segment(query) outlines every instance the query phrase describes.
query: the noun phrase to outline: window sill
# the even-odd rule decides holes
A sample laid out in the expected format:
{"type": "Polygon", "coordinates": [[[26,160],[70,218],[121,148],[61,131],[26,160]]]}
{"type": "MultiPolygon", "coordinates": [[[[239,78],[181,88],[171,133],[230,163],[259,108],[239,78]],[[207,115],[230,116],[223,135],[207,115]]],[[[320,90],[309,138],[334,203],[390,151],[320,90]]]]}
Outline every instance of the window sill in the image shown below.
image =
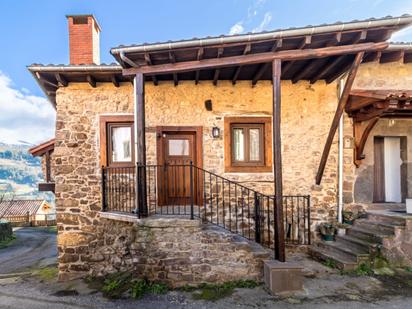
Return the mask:
{"type": "Polygon", "coordinates": [[[225,173],[268,173],[272,172],[272,166],[261,166],[257,167],[241,166],[228,166],[230,167],[225,167],[225,173]]]}

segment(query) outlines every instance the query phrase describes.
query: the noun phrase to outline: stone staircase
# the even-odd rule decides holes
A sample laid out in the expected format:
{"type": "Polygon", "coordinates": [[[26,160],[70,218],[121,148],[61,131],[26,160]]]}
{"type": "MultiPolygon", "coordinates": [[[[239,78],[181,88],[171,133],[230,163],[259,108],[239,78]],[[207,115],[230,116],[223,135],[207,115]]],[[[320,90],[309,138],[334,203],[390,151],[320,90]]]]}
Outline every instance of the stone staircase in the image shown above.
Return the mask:
{"type": "Polygon", "coordinates": [[[383,243],[387,239],[394,238],[396,229],[405,229],[405,221],[401,216],[387,212],[373,211],[369,211],[365,219],[357,219],[352,227],[347,229],[346,235],[343,236],[335,235],[335,241],[320,241],[316,243],[309,248],[309,254],[315,259],[323,262],[327,261],[334,264],[338,268],[342,270],[353,270],[363,263],[369,264],[374,257],[378,254],[383,243]]]}

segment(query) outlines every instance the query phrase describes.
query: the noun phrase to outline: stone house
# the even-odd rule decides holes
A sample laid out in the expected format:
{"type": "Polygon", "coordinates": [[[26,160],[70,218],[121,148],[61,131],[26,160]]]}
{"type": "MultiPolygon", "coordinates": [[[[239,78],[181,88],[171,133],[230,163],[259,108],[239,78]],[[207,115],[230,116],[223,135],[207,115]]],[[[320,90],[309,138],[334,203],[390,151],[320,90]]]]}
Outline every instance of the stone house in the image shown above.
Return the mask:
{"type": "MultiPolygon", "coordinates": [[[[118,64],[100,64],[99,37],[101,28],[93,15],[69,16],[70,65],[32,65],[28,68],[57,111],[56,134],[53,141],[40,148],[40,156],[47,152],[53,176],[48,178],[48,189],[55,191],[58,228],[59,272],[61,280],[131,269],[153,280],[161,280],[173,286],[250,278],[261,278],[262,260],[268,258],[268,252],[253,243],[273,249],[277,260],[285,261],[285,244],[308,246],[315,238],[318,223],[340,219],[342,210],[357,208],[386,210],[391,207],[402,208],[412,189],[411,148],[407,145],[412,132],[409,127],[412,69],[412,50],[409,44],[391,44],[387,42],[392,33],[411,25],[412,17],[402,16],[241,35],[117,47],[110,50],[118,64]],[[204,226],[205,221],[219,227],[204,226]]],[[[405,260],[411,262],[411,251],[405,260]]],[[[412,244],[406,240],[405,249],[412,244]]]]}

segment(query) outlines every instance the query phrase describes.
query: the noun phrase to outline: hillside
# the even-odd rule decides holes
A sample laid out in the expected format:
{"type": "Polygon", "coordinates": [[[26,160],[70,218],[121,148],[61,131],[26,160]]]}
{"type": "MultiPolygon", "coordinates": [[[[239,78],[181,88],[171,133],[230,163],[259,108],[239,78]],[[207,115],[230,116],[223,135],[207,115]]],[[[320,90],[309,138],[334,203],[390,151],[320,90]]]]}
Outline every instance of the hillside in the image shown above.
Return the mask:
{"type": "Polygon", "coordinates": [[[26,144],[13,145],[9,144],[0,143],[0,195],[4,194],[9,198],[14,195],[17,198],[43,198],[50,201],[53,200],[53,195],[49,193],[42,193],[38,192],[37,183],[43,181],[43,176],[41,170],[41,165],[40,158],[34,157],[27,150],[31,147],[26,144]]]}

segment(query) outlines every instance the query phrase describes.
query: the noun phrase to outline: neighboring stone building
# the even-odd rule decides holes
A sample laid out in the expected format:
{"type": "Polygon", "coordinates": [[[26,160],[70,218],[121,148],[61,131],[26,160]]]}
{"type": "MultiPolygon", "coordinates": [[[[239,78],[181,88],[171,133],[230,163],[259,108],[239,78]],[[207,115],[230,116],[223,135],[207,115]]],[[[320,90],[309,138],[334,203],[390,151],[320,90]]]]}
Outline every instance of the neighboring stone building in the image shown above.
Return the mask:
{"type": "MultiPolygon", "coordinates": [[[[51,179],[56,197],[60,279],[69,279],[90,273],[96,275],[130,269],[153,280],[162,280],[173,286],[248,278],[259,278],[263,259],[268,257],[267,253],[227,232],[201,227],[198,221],[150,216],[154,213],[183,212],[188,215],[193,201],[195,216],[273,249],[282,241],[273,242],[273,232],[285,230],[284,236],[289,243],[307,245],[316,235],[316,225],[337,219],[339,199],[343,199],[344,207],[367,207],[375,201],[386,202],[382,181],[392,186],[386,193],[402,203],[412,190],[409,156],[404,154],[403,168],[399,170],[399,182],[405,182],[401,192],[393,188],[393,178],[379,178],[373,173],[374,141],[378,148],[380,138],[401,136],[407,139],[388,139],[391,155],[408,150],[406,142],[412,133],[407,127],[412,89],[408,85],[412,76],[411,54],[407,45],[392,45],[388,48],[385,42],[392,33],[412,23],[412,17],[388,18],[254,34],[115,48],[111,51],[120,65],[99,65],[98,39],[100,28],[92,15],[69,16],[70,65],[30,65],[29,69],[57,110],[55,140],[40,147],[40,156],[45,148],[52,165],[51,179]],[[281,163],[273,154],[272,143],[273,109],[280,102],[275,95],[281,89],[281,144],[285,226],[281,228],[273,220],[276,202],[274,196],[274,165],[281,163]],[[325,144],[339,102],[344,103],[343,134],[334,136],[328,153],[325,144]],[[350,77],[346,81],[353,92],[345,95],[345,78],[340,78],[348,71],[350,76],[358,71],[352,88],[350,77]],[[375,126],[369,125],[368,134],[362,136],[363,129],[370,119],[380,119],[375,126]],[[323,152],[328,154],[323,173],[318,168],[323,152]],[[283,58],[281,72],[276,72],[276,59],[283,58]],[[341,159],[343,181],[339,182],[339,163],[341,159]],[[358,58],[364,60],[357,71],[355,66],[358,58]],[[315,177],[323,176],[321,184],[315,184],[315,177]],[[145,166],[136,173],[136,162],[145,166]],[[338,142],[342,145],[342,157],[339,153],[338,142]],[[380,90],[379,97],[373,90],[380,90]]],[[[392,168],[389,162],[383,160],[380,165],[392,168]]]]}

